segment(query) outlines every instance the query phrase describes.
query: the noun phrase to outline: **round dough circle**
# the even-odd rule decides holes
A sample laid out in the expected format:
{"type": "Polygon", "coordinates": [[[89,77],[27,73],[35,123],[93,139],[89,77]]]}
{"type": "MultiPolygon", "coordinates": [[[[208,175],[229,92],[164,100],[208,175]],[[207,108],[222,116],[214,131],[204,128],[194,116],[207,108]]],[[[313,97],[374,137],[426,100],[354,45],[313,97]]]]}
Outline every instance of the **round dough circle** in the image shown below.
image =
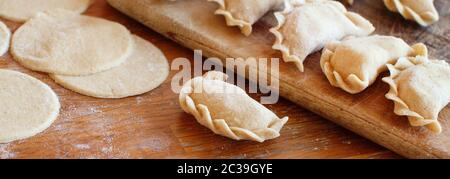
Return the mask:
{"type": "Polygon", "coordinates": [[[8,70],[0,70],[0,143],[6,143],[30,137],[35,135],[47,129],[56,119],[59,113],[60,104],[57,96],[49,86],[34,78],[25,74],[8,70]]]}
{"type": "Polygon", "coordinates": [[[55,74],[64,75],[87,75],[104,71],[120,65],[127,59],[132,52],[134,47],[134,42],[131,33],[121,24],[98,18],[85,16],[64,10],[57,10],[45,13],[40,13],[36,16],[28,21],[15,32],[12,39],[11,53],[16,60],[24,66],[33,70],[55,74]]]}
{"type": "Polygon", "coordinates": [[[163,53],[156,47],[142,38],[135,36],[134,39],[136,48],[128,60],[123,64],[110,70],[103,72],[87,76],[73,76],[51,75],[52,78],[59,84],[78,93],[99,98],[121,98],[138,95],[148,92],[161,85],[169,75],[169,65],[167,60],[163,53]]]}
{"type": "Polygon", "coordinates": [[[9,48],[10,40],[11,36],[11,32],[7,26],[2,22],[0,20],[0,56],[4,55],[8,50],[9,48]]]}
{"type": "Polygon", "coordinates": [[[77,13],[82,13],[88,8],[91,3],[90,0],[0,0],[0,16],[6,19],[18,22],[24,22],[33,17],[38,13],[50,10],[59,9],[63,9],[77,13]]]}

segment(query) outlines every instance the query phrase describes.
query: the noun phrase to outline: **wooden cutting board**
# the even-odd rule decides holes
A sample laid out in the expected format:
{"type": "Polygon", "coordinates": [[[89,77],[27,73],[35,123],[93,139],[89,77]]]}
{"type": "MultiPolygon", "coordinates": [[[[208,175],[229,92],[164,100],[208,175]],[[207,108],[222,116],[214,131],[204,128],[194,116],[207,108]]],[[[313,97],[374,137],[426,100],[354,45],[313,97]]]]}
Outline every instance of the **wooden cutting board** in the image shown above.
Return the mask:
{"type": "MultiPolygon", "coordinates": [[[[305,64],[306,68],[305,73],[300,73],[294,65],[284,63],[280,64],[280,92],[281,96],[373,141],[409,158],[450,158],[450,107],[446,107],[440,114],[440,120],[444,130],[442,134],[435,135],[423,128],[415,128],[410,126],[405,118],[396,116],[393,112],[393,103],[384,97],[388,90],[388,86],[380,80],[363,93],[356,95],[351,95],[330,86],[320,69],[319,63],[320,53],[315,53],[308,58],[305,64]]],[[[241,35],[238,29],[231,27],[226,27],[223,17],[213,15],[217,6],[212,3],[207,3],[202,0],[179,1],[175,3],[158,0],[142,0],[138,1],[120,0],[107,0],[110,4],[119,10],[165,36],[191,49],[202,49],[205,56],[223,58],[230,57],[280,57],[279,53],[271,49],[274,38],[268,31],[269,25],[263,21],[257,24],[252,35],[248,37],[241,35]]],[[[396,14],[387,12],[380,1],[361,0],[356,2],[355,9],[362,9],[361,14],[371,20],[377,28],[377,33],[387,35],[395,35],[403,38],[410,43],[421,42],[429,45],[432,57],[444,59],[449,59],[450,20],[448,16],[449,3],[444,0],[436,1],[442,16],[441,21],[430,28],[421,28],[411,22],[406,22],[396,14]],[[425,31],[430,32],[430,36],[423,36],[425,31]],[[359,3],[364,4],[365,8],[357,7],[359,3]]]]}
{"type": "MultiPolygon", "coordinates": [[[[19,64],[8,53],[0,57],[0,68],[15,70],[28,74],[42,81],[52,87],[58,95],[62,106],[60,115],[50,128],[35,136],[27,139],[5,144],[0,144],[0,159],[16,158],[20,159],[37,158],[186,158],[219,158],[224,159],[247,158],[381,158],[401,158],[392,152],[338,126],[284,99],[273,105],[265,105],[280,116],[289,116],[290,120],[283,129],[279,138],[262,143],[247,141],[235,141],[216,135],[196,122],[192,115],[185,113],[178,104],[178,94],[171,92],[171,79],[178,71],[171,71],[170,77],[158,88],[146,94],[122,99],[100,99],[84,96],[63,88],[43,73],[34,72],[25,68],[19,64]]],[[[94,2],[84,14],[106,19],[120,23],[127,27],[131,32],[149,41],[162,50],[170,62],[179,57],[184,57],[192,60],[193,52],[189,49],[185,48],[114,9],[104,0],[91,0],[94,2]]],[[[13,32],[22,24],[2,19],[13,32]]],[[[251,98],[258,99],[261,94],[250,94],[251,98]]]]}

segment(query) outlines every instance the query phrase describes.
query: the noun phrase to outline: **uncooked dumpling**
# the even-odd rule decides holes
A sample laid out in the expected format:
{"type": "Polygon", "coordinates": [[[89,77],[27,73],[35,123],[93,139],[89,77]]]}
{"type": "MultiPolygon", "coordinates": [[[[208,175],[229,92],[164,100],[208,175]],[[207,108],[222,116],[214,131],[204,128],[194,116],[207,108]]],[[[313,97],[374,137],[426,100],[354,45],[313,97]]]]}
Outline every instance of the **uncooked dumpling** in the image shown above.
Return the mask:
{"type": "Polygon", "coordinates": [[[9,48],[10,40],[11,36],[11,32],[7,26],[2,22],[0,20],[0,56],[4,55],[8,50],[9,48]]]}
{"type": "Polygon", "coordinates": [[[450,101],[450,65],[444,61],[440,60],[429,60],[425,57],[420,56],[413,58],[402,58],[394,65],[388,65],[391,75],[382,80],[390,85],[390,90],[386,97],[395,103],[395,114],[402,116],[407,116],[411,125],[414,126],[425,126],[435,133],[441,133],[442,128],[438,120],[440,111],[446,107],[450,101]]]}
{"type": "Polygon", "coordinates": [[[216,2],[221,7],[214,13],[224,16],[226,20],[227,26],[237,26],[241,29],[242,33],[248,36],[252,33],[252,25],[256,22],[267,13],[271,11],[279,9],[283,7],[284,0],[207,0],[209,1],[216,2]]]}
{"type": "Polygon", "coordinates": [[[130,33],[123,25],[110,21],[98,18],[80,15],[69,11],[61,10],[57,10],[46,13],[40,13],[36,16],[28,21],[15,32],[12,39],[11,53],[16,60],[24,66],[33,70],[55,74],[66,75],[87,75],[104,71],[122,64],[129,56],[132,52],[134,45],[133,39],[130,33]]]}
{"type": "Polygon", "coordinates": [[[281,129],[288,120],[287,117],[281,119],[265,107],[247,95],[245,91],[234,85],[225,82],[227,76],[220,72],[209,72],[203,77],[197,77],[187,82],[183,87],[180,94],[180,104],[184,111],[193,115],[200,124],[211,129],[214,133],[236,140],[251,140],[261,142],[279,137],[281,129]]]}
{"type": "Polygon", "coordinates": [[[373,35],[375,36],[352,38],[339,42],[332,42],[326,45],[323,51],[321,59],[321,67],[332,86],[338,87],[352,94],[360,93],[376,81],[379,74],[387,70],[386,65],[389,64],[393,64],[401,57],[422,55],[420,56],[427,56],[427,50],[424,44],[417,44],[411,47],[401,39],[390,36],[385,36],[373,35]]]}
{"type": "Polygon", "coordinates": [[[400,13],[405,19],[417,21],[416,22],[423,26],[427,26],[439,20],[439,15],[434,5],[434,0],[384,0],[384,2],[387,8],[391,11],[400,13]]]}
{"type": "Polygon", "coordinates": [[[348,36],[366,36],[372,33],[375,29],[371,23],[356,13],[348,12],[344,6],[340,3],[335,1],[321,0],[310,0],[305,3],[287,7],[284,12],[277,12],[275,15],[279,22],[278,26],[269,30],[277,37],[273,48],[282,52],[284,61],[289,62],[293,62],[298,67],[300,71],[304,71],[303,63],[308,55],[323,48],[325,44],[332,41],[336,41],[348,36]]]}
{"type": "Polygon", "coordinates": [[[88,8],[90,4],[90,0],[0,0],[0,16],[9,20],[20,22],[24,22],[36,15],[37,13],[45,11],[59,9],[63,9],[71,11],[77,13],[82,13],[88,8]]]}
{"type": "Polygon", "coordinates": [[[67,88],[79,93],[90,96],[101,98],[122,98],[142,94],[152,90],[162,84],[169,74],[169,65],[163,53],[156,47],[142,38],[135,36],[136,49],[126,62],[119,66],[107,71],[85,76],[71,76],[51,75],[52,78],[58,83],[67,88]]]}
{"type": "Polygon", "coordinates": [[[35,135],[41,132],[50,126],[56,119],[59,113],[60,104],[57,96],[50,87],[38,80],[28,75],[13,71],[0,69],[0,143],[6,143],[30,137],[35,135]]]}

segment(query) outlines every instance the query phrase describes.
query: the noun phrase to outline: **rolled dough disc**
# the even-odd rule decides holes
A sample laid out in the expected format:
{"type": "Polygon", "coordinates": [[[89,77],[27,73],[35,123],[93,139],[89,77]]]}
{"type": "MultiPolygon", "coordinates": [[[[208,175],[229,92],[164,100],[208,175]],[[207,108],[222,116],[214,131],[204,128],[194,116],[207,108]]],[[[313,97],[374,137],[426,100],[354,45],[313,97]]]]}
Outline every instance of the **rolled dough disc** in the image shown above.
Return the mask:
{"type": "Polygon", "coordinates": [[[138,95],[148,92],[161,85],[169,75],[169,64],[163,53],[155,46],[140,37],[134,36],[136,49],[127,61],[123,64],[110,70],[103,72],[87,76],[73,76],[51,75],[52,78],[59,84],[67,88],[84,95],[100,98],[121,98],[138,95]]]}
{"type": "Polygon", "coordinates": [[[82,13],[88,8],[90,4],[90,0],[0,0],[0,16],[6,19],[18,22],[24,22],[33,17],[40,12],[57,9],[63,9],[71,11],[77,13],[82,13]]]}
{"type": "Polygon", "coordinates": [[[12,38],[12,43],[11,52],[15,60],[16,60],[24,66],[33,70],[55,74],[66,75],[87,75],[104,71],[120,65],[127,59],[134,49],[134,42],[131,34],[123,25],[103,19],[81,15],[65,10],[55,10],[44,13],[40,13],[36,16],[28,21],[15,32],[12,38]]]}
{"type": "Polygon", "coordinates": [[[51,125],[59,114],[60,104],[57,96],[50,87],[38,80],[25,74],[13,71],[0,69],[0,143],[5,143],[27,138],[35,135],[43,131],[51,125]]]}
{"type": "Polygon", "coordinates": [[[2,22],[0,20],[0,56],[4,55],[8,50],[9,48],[10,40],[11,36],[11,32],[7,26],[2,22]]]}

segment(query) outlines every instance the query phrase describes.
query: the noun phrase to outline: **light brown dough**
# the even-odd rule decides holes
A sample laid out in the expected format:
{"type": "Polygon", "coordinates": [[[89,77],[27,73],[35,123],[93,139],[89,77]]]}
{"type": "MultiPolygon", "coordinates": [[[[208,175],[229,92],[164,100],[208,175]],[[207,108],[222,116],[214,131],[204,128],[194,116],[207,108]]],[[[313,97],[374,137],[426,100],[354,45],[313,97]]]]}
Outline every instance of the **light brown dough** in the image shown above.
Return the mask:
{"type": "Polygon", "coordinates": [[[107,71],[85,76],[73,76],[51,75],[52,78],[59,84],[78,93],[99,98],[122,98],[142,94],[152,90],[162,84],[168,76],[169,72],[169,65],[163,53],[156,47],[149,42],[137,36],[135,36],[136,49],[126,62],[119,66],[107,71]]]}
{"type": "Polygon", "coordinates": [[[326,43],[339,40],[348,36],[366,36],[372,33],[375,29],[369,21],[356,13],[348,12],[344,6],[339,2],[326,0],[307,0],[306,3],[296,3],[292,6],[287,6],[284,12],[278,12],[274,14],[278,20],[278,26],[269,30],[277,37],[272,49],[281,51],[285,62],[292,62],[297,66],[300,71],[304,71],[303,63],[308,55],[323,48],[326,43]]]}
{"type": "Polygon", "coordinates": [[[400,13],[405,19],[412,20],[416,21],[419,24],[423,26],[428,26],[435,22],[439,21],[439,15],[434,5],[434,0],[384,0],[384,2],[387,8],[391,11],[400,13]]]}
{"type": "Polygon", "coordinates": [[[386,64],[394,64],[400,57],[413,56],[427,56],[427,50],[425,45],[421,44],[417,44],[411,47],[401,39],[390,36],[384,36],[374,35],[374,36],[354,38],[350,38],[341,42],[332,42],[327,44],[323,51],[321,59],[321,68],[332,86],[338,87],[352,94],[360,93],[374,83],[379,75],[381,73],[387,70],[386,64]]]}
{"type": "Polygon", "coordinates": [[[228,26],[235,26],[239,27],[244,35],[249,36],[252,32],[252,25],[255,23],[266,14],[271,11],[281,9],[283,6],[284,0],[207,0],[212,2],[216,2],[220,7],[215,13],[215,14],[224,16],[228,26]]]}
{"type": "Polygon", "coordinates": [[[6,19],[19,22],[24,22],[33,17],[40,12],[58,9],[63,9],[77,13],[82,13],[88,8],[90,4],[90,0],[0,0],[0,16],[6,19]]]}
{"type": "Polygon", "coordinates": [[[16,60],[24,66],[33,70],[55,74],[66,75],[87,75],[104,71],[122,64],[129,56],[132,52],[134,45],[133,39],[130,33],[123,25],[103,19],[81,15],[71,12],[63,10],[57,10],[45,13],[40,13],[22,26],[13,34],[11,52],[15,60],[16,60]]]}
{"type": "Polygon", "coordinates": [[[261,142],[267,140],[276,138],[280,136],[279,132],[288,120],[288,118],[279,118],[274,113],[247,95],[245,91],[234,85],[225,82],[227,76],[220,72],[209,72],[203,77],[197,77],[187,82],[183,87],[180,94],[180,104],[184,111],[194,116],[200,124],[211,129],[214,133],[236,140],[251,140],[261,142]]]}
{"type": "Polygon", "coordinates": [[[435,133],[438,134],[442,132],[442,128],[438,120],[440,111],[446,107],[450,102],[450,65],[442,60],[430,60],[425,57],[420,56],[413,58],[402,58],[394,65],[388,65],[391,75],[382,80],[390,85],[390,90],[386,97],[395,103],[395,108],[394,112],[398,115],[403,116],[407,116],[411,125],[414,126],[425,126],[435,133]]]}
{"type": "Polygon", "coordinates": [[[13,71],[0,69],[0,143],[6,143],[27,138],[35,135],[43,131],[51,125],[56,119],[59,113],[60,104],[57,96],[49,86],[34,78],[25,74],[13,71]]]}

